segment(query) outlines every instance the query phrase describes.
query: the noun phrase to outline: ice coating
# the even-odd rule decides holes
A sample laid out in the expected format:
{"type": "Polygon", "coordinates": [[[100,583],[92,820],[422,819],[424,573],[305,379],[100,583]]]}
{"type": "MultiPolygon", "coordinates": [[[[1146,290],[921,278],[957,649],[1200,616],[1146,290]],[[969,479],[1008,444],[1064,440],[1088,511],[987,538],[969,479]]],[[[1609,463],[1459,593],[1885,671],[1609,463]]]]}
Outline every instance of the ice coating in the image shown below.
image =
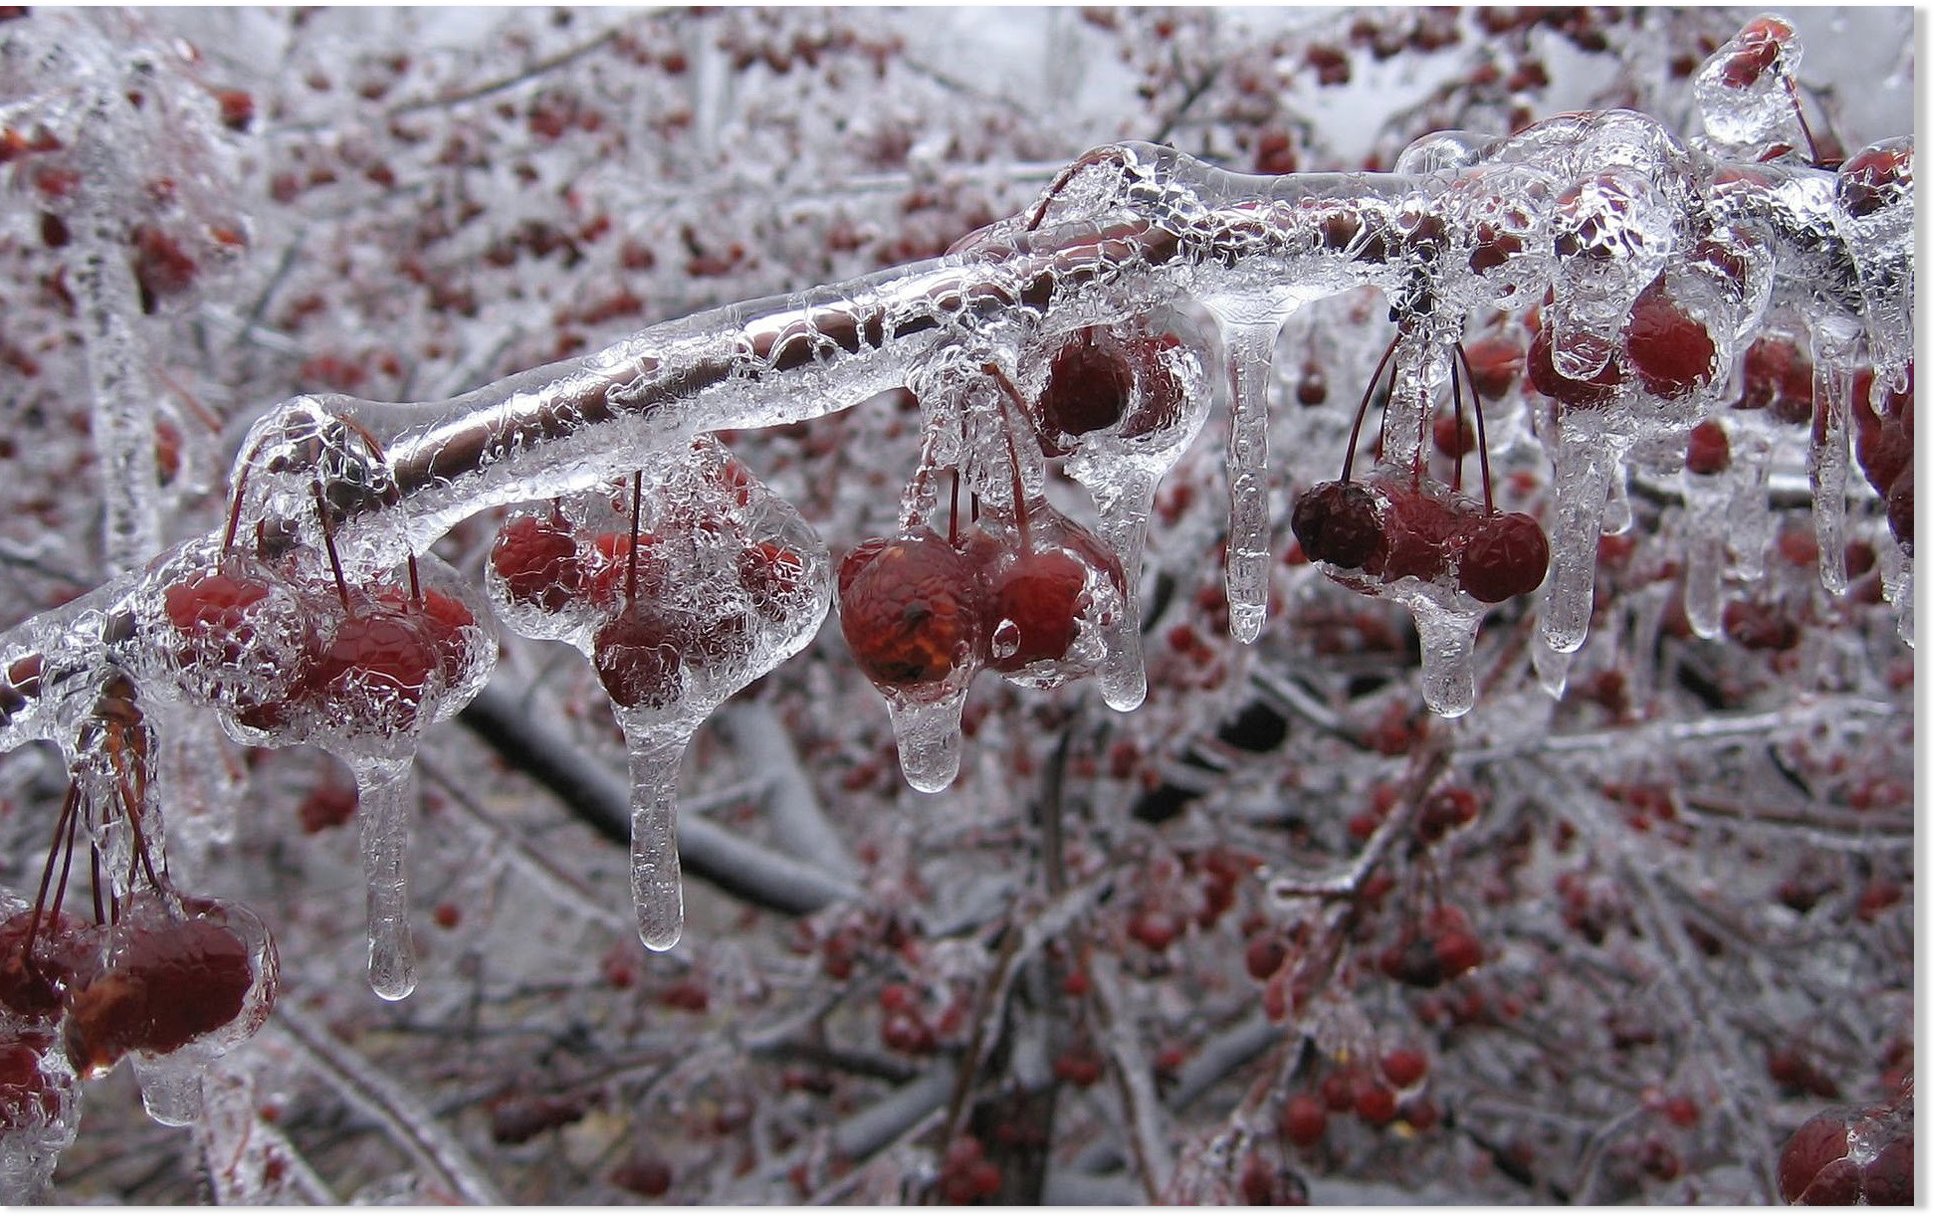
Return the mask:
{"type": "Polygon", "coordinates": [[[73,1143],[78,1131],[81,1102],[79,1081],[57,1043],[48,1037],[0,1025],[0,1204],[17,1205],[43,1203],[61,1152],[73,1143]]]}
{"type": "Polygon", "coordinates": [[[412,993],[418,980],[410,929],[406,853],[408,829],[416,798],[412,764],[409,760],[366,758],[355,764],[359,845],[365,874],[368,975],[372,990],[385,1000],[398,1001],[412,993]]]}
{"type": "Polygon", "coordinates": [[[1251,320],[1227,306],[1216,312],[1223,339],[1231,401],[1228,446],[1230,508],[1226,579],[1232,636],[1250,644],[1259,637],[1267,607],[1271,541],[1268,501],[1268,392],[1270,363],[1276,338],[1287,315],[1267,311],[1260,320],[1251,320]]]}

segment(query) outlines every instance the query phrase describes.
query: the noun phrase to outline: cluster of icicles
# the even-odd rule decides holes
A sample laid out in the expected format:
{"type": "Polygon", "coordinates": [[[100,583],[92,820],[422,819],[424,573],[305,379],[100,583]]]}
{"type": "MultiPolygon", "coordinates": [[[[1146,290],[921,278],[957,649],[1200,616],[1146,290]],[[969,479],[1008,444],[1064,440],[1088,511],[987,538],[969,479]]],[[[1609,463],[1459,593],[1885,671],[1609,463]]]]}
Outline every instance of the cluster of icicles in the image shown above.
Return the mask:
{"type": "MultiPolygon", "coordinates": [[[[211,1053],[265,1001],[265,935],[172,893],[162,856],[159,784],[121,781],[84,744],[105,732],[103,705],[148,700],[214,709],[227,734],[250,745],[316,744],[340,755],[358,776],[372,986],[392,999],[413,988],[404,859],[415,742],[482,688],[495,658],[494,619],[529,637],[569,641],[594,664],[628,738],[635,795],[633,889],[644,943],[669,949],[682,924],[674,797],[679,757],[706,714],[813,639],[838,592],[850,650],[887,700],[908,780],[935,791],[957,774],[963,699],[982,668],[1034,687],[1094,676],[1110,706],[1127,711],[1144,697],[1136,592],[1156,485],[1203,428],[1214,392],[1192,316],[1213,321],[1230,408],[1227,585],[1232,631],[1246,641],[1260,633],[1275,546],[1266,504],[1270,362],[1281,326],[1303,304],[1368,285],[1382,289],[1398,327],[1376,467],[1305,491],[1293,524],[1307,554],[1343,584],[1408,606],[1423,636],[1426,698],[1443,715],[1470,708],[1473,639],[1486,606],[1544,585],[1538,667],[1554,689],[1588,629],[1595,543],[1629,467],[1680,471],[1695,428],[1720,426],[1730,459],[1702,458],[1684,477],[1689,506],[1709,525],[1686,596],[1694,630],[1716,634],[1719,568],[1751,577],[1767,534],[1766,477],[1791,400],[1803,401],[1824,583],[1841,588],[1850,416],[1861,425],[1862,463],[1894,508],[1894,599],[1909,620],[1912,469],[1889,456],[1884,488],[1866,449],[1911,440],[1912,141],[1875,144],[1833,171],[1802,158],[1790,83],[1800,49],[1783,23],[1762,18],[1711,59],[1695,81],[1705,129],[1690,146],[1636,112],[1566,115],[1502,140],[1443,132],[1413,144],[1391,174],[1237,176],[1152,145],[1117,145],[1082,157],[1025,213],[968,237],[943,259],[779,300],[751,302],[648,330],[597,353],[427,407],[299,397],[258,420],[236,461],[228,528],[0,638],[0,748],[50,738],[71,752],[90,851],[101,932],[69,975],[47,963],[68,921],[44,891],[1,963],[51,986],[60,1009],[154,915],[231,935],[246,947],[250,996],[229,1020],[186,1038],[211,1053]],[[795,422],[844,409],[897,385],[922,405],[926,448],[905,493],[900,529],[833,561],[809,526],[706,433],[795,422]],[[1530,412],[1555,465],[1549,528],[1432,481],[1422,458],[1426,427],[1447,387],[1458,401],[1466,319],[1533,314],[1530,412]],[[516,502],[488,563],[487,598],[421,551],[457,519],[516,502]],[[1092,532],[1057,512],[1043,492],[1050,461],[1086,488],[1100,524],[1092,532]]],[[[0,1110],[5,1165],[63,1129],[65,1092],[54,1086],[0,1110]]],[[[63,1043],[10,1016],[0,1053],[29,1044],[41,1079],[59,1076],[63,1043]]]]}

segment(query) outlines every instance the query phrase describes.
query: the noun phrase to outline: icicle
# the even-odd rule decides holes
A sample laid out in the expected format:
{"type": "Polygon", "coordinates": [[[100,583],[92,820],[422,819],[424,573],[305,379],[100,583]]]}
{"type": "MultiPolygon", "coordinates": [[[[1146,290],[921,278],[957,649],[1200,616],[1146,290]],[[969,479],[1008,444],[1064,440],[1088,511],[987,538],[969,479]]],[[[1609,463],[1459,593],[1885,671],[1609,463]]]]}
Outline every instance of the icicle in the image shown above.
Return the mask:
{"type": "Polygon", "coordinates": [[[920,701],[888,695],[888,709],[903,774],[910,786],[921,792],[935,793],[946,789],[958,775],[964,747],[961,725],[967,689],[949,690],[936,700],[920,701]]]}
{"type": "Polygon", "coordinates": [[[1915,646],[1916,640],[1914,602],[1913,569],[1910,561],[1901,574],[1900,581],[1893,596],[1893,602],[1897,610],[1897,631],[1901,639],[1910,647],[1915,646]]]}
{"type": "Polygon", "coordinates": [[[1756,424],[1737,426],[1732,439],[1732,464],[1725,473],[1732,491],[1726,510],[1726,528],[1732,560],[1731,571],[1743,580],[1756,581],[1764,576],[1766,552],[1772,542],[1775,519],[1767,496],[1771,462],[1771,442],[1764,429],[1756,424]]]}
{"type": "Polygon", "coordinates": [[[1588,634],[1592,606],[1600,524],[1610,484],[1621,465],[1602,436],[1581,435],[1573,427],[1566,427],[1561,433],[1556,468],[1552,482],[1556,502],[1552,535],[1552,559],[1542,616],[1543,639],[1554,651],[1575,652],[1588,634]]]}
{"type": "Polygon", "coordinates": [[[164,1126],[182,1127],[194,1124],[202,1114],[202,1077],[207,1064],[205,1055],[188,1052],[178,1052],[161,1058],[138,1053],[131,1057],[133,1069],[139,1084],[144,1108],[152,1120],[164,1126]]]}
{"type": "Polygon", "coordinates": [[[1814,419],[1807,463],[1818,549],[1821,585],[1833,596],[1844,595],[1847,585],[1845,558],[1846,487],[1849,461],[1847,422],[1853,383],[1852,358],[1856,335],[1837,321],[1821,320],[1813,326],[1814,419]]]}
{"type": "Polygon", "coordinates": [[[1693,632],[1702,639],[1715,639],[1721,634],[1721,577],[1724,543],[1721,537],[1704,523],[1693,522],[1688,525],[1689,532],[1684,580],[1684,607],[1693,632]]]}
{"type": "Polygon", "coordinates": [[[1530,645],[1533,665],[1541,687],[1555,700],[1562,699],[1566,691],[1568,672],[1574,652],[1555,650],[1543,637],[1539,637],[1530,645]]]}
{"type": "Polygon", "coordinates": [[[1138,708],[1146,697],[1147,681],[1141,645],[1140,583],[1147,533],[1159,476],[1143,469],[1130,468],[1115,482],[1092,488],[1100,518],[1098,532],[1104,544],[1118,556],[1123,568],[1125,596],[1123,610],[1103,633],[1106,654],[1099,676],[1104,702],[1115,711],[1126,712],[1138,708]]]}
{"type": "Polygon", "coordinates": [[[656,715],[627,712],[619,716],[628,750],[632,806],[631,843],[631,884],[640,938],[648,949],[662,953],[676,946],[682,935],[684,917],[680,858],[677,845],[677,792],[680,764],[692,734],[692,727],[680,722],[668,723],[656,715]]]}
{"type": "Polygon", "coordinates": [[[1633,528],[1634,517],[1629,490],[1629,481],[1622,468],[1611,478],[1603,513],[1600,519],[1599,530],[1601,536],[1622,536],[1633,528]]]}
{"type": "Polygon", "coordinates": [[[1457,718],[1471,711],[1476,699],[1474,650],[1481,614],[1447,607],[1426,594],[1406,598],[1421,638],[1422,686],[1426,707],[1443,718],[1457,718]]]}
{"type": "Polygon", "coordinates": [[[1268,310],[1260,318],[1231,309],[1226,314],[1212,305],[1223,338],[1231,399],[1227,463],[1231,504],[1226,563],[1226,585],[1232,637],[1250,644],[1260,635],[1267,609],[1271,547],[1268,502],[1268,385],[1275,342],[1286,314],[1268,310]]]}
{"type": "Polygon", "coordinates": [[[415,989],[417,975],[408,919],[406,848],[409,822],[415,801],[412,761],[408,758],[362,758],[352,764],[357,786],[359,835],[365,873],[369,981],[376,995],[393,1002],[408,996],[415,989]]]}

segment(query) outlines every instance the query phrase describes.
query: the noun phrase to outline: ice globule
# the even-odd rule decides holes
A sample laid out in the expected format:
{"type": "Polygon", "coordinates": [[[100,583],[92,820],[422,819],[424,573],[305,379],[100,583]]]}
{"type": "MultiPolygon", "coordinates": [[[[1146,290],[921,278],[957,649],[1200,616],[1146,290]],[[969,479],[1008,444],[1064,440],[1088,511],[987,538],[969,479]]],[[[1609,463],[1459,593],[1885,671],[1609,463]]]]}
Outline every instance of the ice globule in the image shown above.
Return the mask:
{"type": "Polygon", "coordinates": [[[1790,83],[1799,66],[1802,48],[1792,28],[1777,17],[1759,17],[1706,59],[1693,78],[1693,99],[1704,134],[1699,143],[1714,156],[1756,162],[1806,147],[1790,83]]]}
{"type": "Polygon", "coordinates": [[[358,834],[366,885],[367,972],[371,988],[380,997],[393,1002],[409,996],[417,984],[416,962],[410,929],[406,857],[408,832],[417,797],[412,759],[365,757],[351,762],[357,789],[358,834]]]}

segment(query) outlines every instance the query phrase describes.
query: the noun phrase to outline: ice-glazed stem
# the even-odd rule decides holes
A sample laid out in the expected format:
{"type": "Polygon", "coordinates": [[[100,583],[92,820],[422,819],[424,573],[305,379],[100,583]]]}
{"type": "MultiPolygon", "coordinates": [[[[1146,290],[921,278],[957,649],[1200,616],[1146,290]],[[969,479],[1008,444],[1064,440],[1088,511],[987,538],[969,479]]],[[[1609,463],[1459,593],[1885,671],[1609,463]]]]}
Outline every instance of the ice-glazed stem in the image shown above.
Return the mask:
{"type": "Polygon", "coordinates": [[[1231,404],[1227,460],[1230,500],[1229,527],[1225,575],[1232,637],[1247,644],[1256,641],[1266,616],[1270,559],[1270,524],[1268,506],[1268,387],[1274,346],[1284,318],[1273,313],[1260,320],[1218,317],[1226,355],[1231,404]]]}
{"type": "Polygon", "coordinates": [[[1123,610],[1104,636],[1106,652],[1099,675],[1103,698],[1110,708],[1123,712],[1135,710],[1146,698],[1147,680],[1141,644],[1140,582],[1148,528],[1159,478],[1153,471],[1134,466],[1117,482],[1096,493],[1100,539],[1120,558],[1124,579],[1123,610]]]}
{"type": "Polygon", "coordinates": [[[408,826],[416,797],[411,759],[360,759],[353,765],[358,791],[359,838],[365,873],[369,982],[377,996],[393,1001],[409,996],[418,981],[409,925],[406,856],[408,826]]]}
{"type": "Polygon", "coordinates": [[[643,722],[627,717],[623,724],[628,750],[632,806],[631,839],[631,884],[640,939],[649,950],[663,952],[675,947],[682,936],[684,914],[681,869],[677,843],[677,793],[680,764],[690,738],[690,729],[643,722]]]}
{"type": "Polygon", "coordinates": [[[903,774],[910,786],[921,792],[935,793],[946,789],[958,775],[963,749],[961,722],[967,691],[965,683],[958,689],[949,691],[937,700],[921,701],[889,695],[888,708],[903,774]]]}
{"type": "Polygon", "coordinates": [[[1551,567],[1542,615],[1542,637],[1555,652],[1574,652],[1581,646],[1589,630],[1600,525],[1614,471],[1619,468],[1619,461],[1603,437],[1580,435],[1566,427],[1561,433],[1554,488],[1556,503],[1551,567]]]}
{"type": "Polygon", "coordinates": [[[1421,597],[1411,601],[1410,606],[1420,637],[1423,693],[1426,706],[1434,713],[1445,718],[1456,718],[1470,712],[1476,701],[1475,645],[1481,613],[1451,610],[1421,597]]]}

